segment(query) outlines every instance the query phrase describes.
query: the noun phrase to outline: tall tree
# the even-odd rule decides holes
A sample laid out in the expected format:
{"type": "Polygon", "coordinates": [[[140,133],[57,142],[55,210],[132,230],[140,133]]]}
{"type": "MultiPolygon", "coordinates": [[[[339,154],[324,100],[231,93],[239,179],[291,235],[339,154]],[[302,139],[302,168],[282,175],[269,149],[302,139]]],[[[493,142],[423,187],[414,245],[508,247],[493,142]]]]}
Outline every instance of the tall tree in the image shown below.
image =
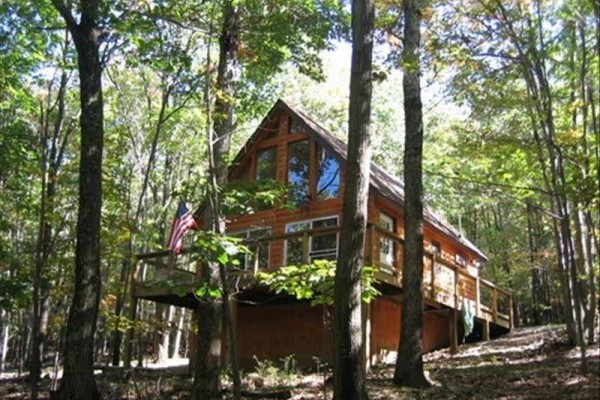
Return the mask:
{"type": "MultiPolygon", "coordinates": [[[[220,208],[219,189],[227,184],[228,170],[227,158],[230,149],[231,137],[235,127],[234,101],[241,72],[238,56],[239,44],[239,6],[230,0],[223,3],[223,23],[219,41],[219,57],[216,96],[214,106],[214,130],[208,125],[209,186],[208,201],[203,216],[205,230],[221,235],[225,233],[225,218],[220,208]]],[[[220,398],[221,323],[223,307],[229,307],[226,290],[221,298],[226,302],[222,305],[218,299],[210,298],[200,302],[198,309],[198,323],[201,330],[198,336],[198,351],[194,379],[194,395],[197,400],[220,398]]],[[[201,270],[201,280],[211,287],[225,288],[224,266],[215,261],[208,261],[201,270]]],[[[210,94],[206,93],[207,108],[210,114],[210,94]]],[[[230,310],[226,308],[225,313],[229,316],[230,310]]]]}
{"type": "Polygon", "coordinates": [[[102,156],[104,131],[103,120],[103,106],[101,76],[102,68],[99,50],[102,39],[102,29],[99,25],[100,13],[100,0],[80,0],[78,6],[79,23],[76,19],[70,6],[62,0],[53,0],[53,4],[63,18],[72,37],[77,51],[80,86],[80,117],[81,139],[79,174],[79,194],[75,257],[75,287],[67,324],[63,377],[57,395],[58,399],[90,399],[95,400],[101,398],[94,379],[93,362],[94,337],[99,306],[101,287],[100,262],[100,226],[102,195],[102,156]]]}
{"type": "Polygon", "coordinates": [[[539,202],[538,208],[549,210],[546,215],[554,240],[555,267],[559,277],[564,318],[571,343],[582,345],[582,357],[585,362],[585,339],[589,340],[596,317],[596,297],[589,294],[596,292],[596,274],[591,255],[598,242],[596,230],[598,215],[590,210],[598,208],[597,174],[590,173],[598,164],[598,81],[588,77],[598,75],[598,63],[590,60],[598,42],[596,27],[598,23],[592,2],[566,2],[558,4],[535,0],[527,3],[480,0],[468,6],[458,2],[450,2],[439,17],[443,40],[434,40],[450,51],[442,50],[436,54],[463,65],[452,79],[452,86],[471,107],[472,116],[484,121],[491,112],[500,117],[488,120],[489,129],[497,138],[499,132],[512,132],[505,137],[515,144],[513,152],[527,143],[531,145],[536,163],[527,163],[527,173],[516,171],[520,181],[525,175],[538,177],[533,185],[544,188],[545,198],[536,199],[530,192],[527,200],[539,202]],[[514,132],[523,132],[522,137],[515,138],[514,132]]]}
{"type": "Polygon", "coordinates": [[[340,238],[340,255],[337,266],[334,290],[335,363],[334,400],[366,399],[365,374],[366,361],[364,352],[361,289],[361,277],[364,259],[364,244],[367,219],[367,208],[370,174],[371,153],[370,148],[370,129],[372,86],[372,63],[374,12],[374,2],[370,0],[355,0],[352,4],[352,56],[350,88],[348,147],[348,159],[340,238]]]}
{"type": "Polygon", "coordinates": [[[423,133],[422,106],[420,88],[420,44],[421,2],[417,0],[405,0],[403,4],[404,22],[404,46],[402,56],[402,62],[404,69],[403,89],[404,95],[405,131],[404,170],[405,194],[405,214],[404,219],[405,249],[402,279],[403,295],[399,350],[394,375],[394,383],[415,387],[423,387],[429,385],[423,374],[423,341],[422,336],[424,303],[422,290],[423,268],[423,196],[422,163],[423,133]]]}
{"type": "MultiPolygon", "coordinates": [[[[41,176],[39,222],[36,250],[32,297],[33,309],[32,339],[30,366],[30,379],[33,400],[37,398],[37,387],[41,372],[43,357],[44,344],[47,333],[50,301],[47,265],[54,246],[56,233],[52,221],[52,215],[55,211],[58,179],[73,125],[67,122],[66,100],[69,78],[69,72],[61,67],[58,89],[55,102],[51,93],[55,82],[50,82],[47,99],[41,107],[42,111],[40,117],[40,140],[41,158],[40,162],[41,176]]],[[[69,40],[66,36],[63,52],[63,64],[66,64],[69,40]]]]}

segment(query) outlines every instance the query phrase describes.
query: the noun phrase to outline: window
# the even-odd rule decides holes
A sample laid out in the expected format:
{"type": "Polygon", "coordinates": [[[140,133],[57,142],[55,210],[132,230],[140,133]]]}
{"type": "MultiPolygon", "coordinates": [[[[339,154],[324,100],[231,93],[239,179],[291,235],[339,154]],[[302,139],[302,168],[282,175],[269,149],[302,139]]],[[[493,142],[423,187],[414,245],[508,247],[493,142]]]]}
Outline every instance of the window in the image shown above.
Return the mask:
{"type": "Polygon", "coordinates": [[[231,236],[244,239],[248,248],[251,250],[252,254],[238,254],[236,258],[240,261],[239,268],[243,270],[247,270],[262,269],[268,268],[269,264],[269,242],[259,240],[269,237],[271,233],[270,228],[259,228],[231,234],[231,236]]]}
{"type": "Polygon", "coordinates": [[[464,258],[460,255],[456,254],[455,256],[455,260],[456,264],[457,264],[464,267],[465,265],[466,267],[466,262],[464,258]]]}
{"type": "MultiPolygon", "coordinates": [[[[393,240],[389,237],[382,235],[379,240],[379,261],[386,266],[395,266],[395,244],[393,240]]],[[[386,231],[394,233],[394,221],[392,217],[382,212],[380,214],[379,223],[380,227],[386,231]]],[[[389,268],[382,268],[382,272],[390,272],[389,268]]]]}
{"type": "Polygon", "coordinates": [[[257,155],[256,180],[266,179],[271,179],[275,180],[277,173],[277,147],[270,147],[258,151],[257,155]]]}
{"type": "Polygon", "coordinates": [[[319,146],[317,148],[317,170],[318,172],[316,190],[316,196],[317,200],[321,200],[338,197],[340,193],[340,165],[338,160],[328,151],[319,146]]]}
{"type": "Polygon", "coordinates": [[[300,124],[295,119],[291,118],[290,120],[290,124],[289,133],[291,134],[295,134],[303,132],[303,130],[300,124]]]}
{"type": "MultiPolygon", "coordinates": [[[[303,265],[303,237],[294,237],[286,241],[286,265],[303,265]]],[[[286,227],[286,233],[290,233],[299,232],[303,231],[310,230],[310,222],[300,222],[298,223],[288,224],[286,227]]]]}
{"type": "MultiPolygon", "coordinates": [[[[308,254],[309,262],[319,259],[330,260],[337,260],[338,238],[337,232],[330,232],[328,233],[314,234],[309,238],[308,249],[308,254]]],[[[338,217],[329,217],[325,218],[288,224],[285,232],[290,233],[329,227],[334,227],[338,225],[338,217]]],[[[303,262],[303,236],[286,240],[286,265],[301,265],[303,262]]]]}
{"type": "MultiPolygon", "coordinates": [[[[311,241],[310,256],[310,262],[316,259],[337,260],[337,232],[332,233],[325,233],[312,236],[311,241]]],[[[337,226],[338,222],[337,217],[317,220],[312,221],[312,229],[316,229],[337,226]]]]}
{"type": "Polygon", "coordinates": [[[309,142],[306,140],[290,143],[288,150],[288,182],[290,189],[290,194],[292,202],[298,205],[306,203],[309,199],[309,171],[310,149],[309,142]]]}

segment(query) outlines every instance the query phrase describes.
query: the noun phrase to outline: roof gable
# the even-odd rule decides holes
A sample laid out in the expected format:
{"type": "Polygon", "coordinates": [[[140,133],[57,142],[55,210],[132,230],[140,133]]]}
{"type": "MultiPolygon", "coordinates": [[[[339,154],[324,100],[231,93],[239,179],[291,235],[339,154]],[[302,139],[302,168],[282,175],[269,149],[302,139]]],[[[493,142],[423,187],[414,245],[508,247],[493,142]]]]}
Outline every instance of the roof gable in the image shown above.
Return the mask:
{"type": "MultiPolygon", "coordinates": [[[[294,122],[304,127],[307,133],[313,137],[321,145],[336,155],[343,163],[347,163],[347,145],[303,112],[291,106],[279,98],[255,131],[235,157],[233,165],[237,167],[247,152],[256,144],[266,127],[271,124],[275,116],[282,111],[292,118],[294,122]]],[[[381,167],[372,162],[370,174],[370,187],[384,197],[398,204],[404,209],[404,184],[401,179],[389,173],[381,167]]],[[[487,261],[488,257],[470,241],[462,236],[457,229],[446,221],[429,206],[424,205],[423,212],[425,222],[477,254],[487,261]]]]}

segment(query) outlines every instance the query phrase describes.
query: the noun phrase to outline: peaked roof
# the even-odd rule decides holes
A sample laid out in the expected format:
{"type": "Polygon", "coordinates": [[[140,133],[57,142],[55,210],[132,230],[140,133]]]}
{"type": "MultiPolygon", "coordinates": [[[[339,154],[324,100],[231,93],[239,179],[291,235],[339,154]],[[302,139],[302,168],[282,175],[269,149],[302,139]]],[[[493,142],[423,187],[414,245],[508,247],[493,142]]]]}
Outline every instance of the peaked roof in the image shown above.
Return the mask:
{"type": "MultiPolygon", "coordinates": [[[[239,152],[234,161],[234,166],[238,163],[246,152],[257,140],[262,128],[268,124],[279,110],[283,110],[297,123],[304,127],[308,133],[313,135],[318,142],[345,162],[347,161],[347,145],[303,112],[291,106],[280,98],[273,106],[254,133],[239,152]]],[[[370,184],[373,189],[383,196],[396,203],[404,206],[404,182],[399,178],[391,174],[373,162],[371,162],[370,184]]],[[[436,229],[474,252],[485,260],[489,258],[454,227],[446,221],[429,206],[423,205],[424,220],[436,229]]]]}

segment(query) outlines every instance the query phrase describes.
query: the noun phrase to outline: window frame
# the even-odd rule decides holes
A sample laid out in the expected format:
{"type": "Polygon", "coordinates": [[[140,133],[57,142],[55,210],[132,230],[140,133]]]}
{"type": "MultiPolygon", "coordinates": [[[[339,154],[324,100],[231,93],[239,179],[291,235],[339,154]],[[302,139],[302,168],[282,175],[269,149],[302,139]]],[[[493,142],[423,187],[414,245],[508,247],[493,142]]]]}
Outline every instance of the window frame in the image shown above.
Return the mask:
{"type": "MultiPolygon", "coordinates": [[[[340,216],[337,214],[327,216],[301,220],[286,223],[284,229],[285,233],[289,233],[288,228],[291,226],[305,223],[309,225],[307,230],[313,230],[313,223],[316,222],[331,219],[336,219],[336,225],[331,225],[339,227],[340,221],[340,216]]],[[[284,265],[294,265],[288,263],[288,243],[290,239],[286,239],[284,243],[283,256],[284,261],[284,265]]],[[[309,253],[308,255],[309,259],[309,263],[313,261],[312,257],[313,249],[313,242],[314,236],[309,236],[309,253]]],[[[336,262],[339,255],[339,232],[335,232],[336,237],[335,258],[336,262]]],[[[301,230],[296,232],[302,232],[301,230]]]]}
{"type": "MultiPolygon", "coordinates": [[[[380,236],[378,245],[379,247],[379,262],[383,265],[387,267],[396,267],[395,263],[396,261],[395,257],[396,255],[396,244],[391,238],[381,237],[380,236]],[[382,254],[382,244],[385,244],[389,246],[388,252],[382,254]],[[391,263],[387,261],[391,258],[391,263]]],[[[391,215],[379,209],[379,216],[378,225],[384,230],[393,234],[395,233],[396,225],[396,219],[391,215]],[[385,222],[391,222],[391,227],[384,226],[383,221],[387,219],[385,222]]],[[[383,268],[382,271],[387,272],[387,268],[383,268]]]]}

